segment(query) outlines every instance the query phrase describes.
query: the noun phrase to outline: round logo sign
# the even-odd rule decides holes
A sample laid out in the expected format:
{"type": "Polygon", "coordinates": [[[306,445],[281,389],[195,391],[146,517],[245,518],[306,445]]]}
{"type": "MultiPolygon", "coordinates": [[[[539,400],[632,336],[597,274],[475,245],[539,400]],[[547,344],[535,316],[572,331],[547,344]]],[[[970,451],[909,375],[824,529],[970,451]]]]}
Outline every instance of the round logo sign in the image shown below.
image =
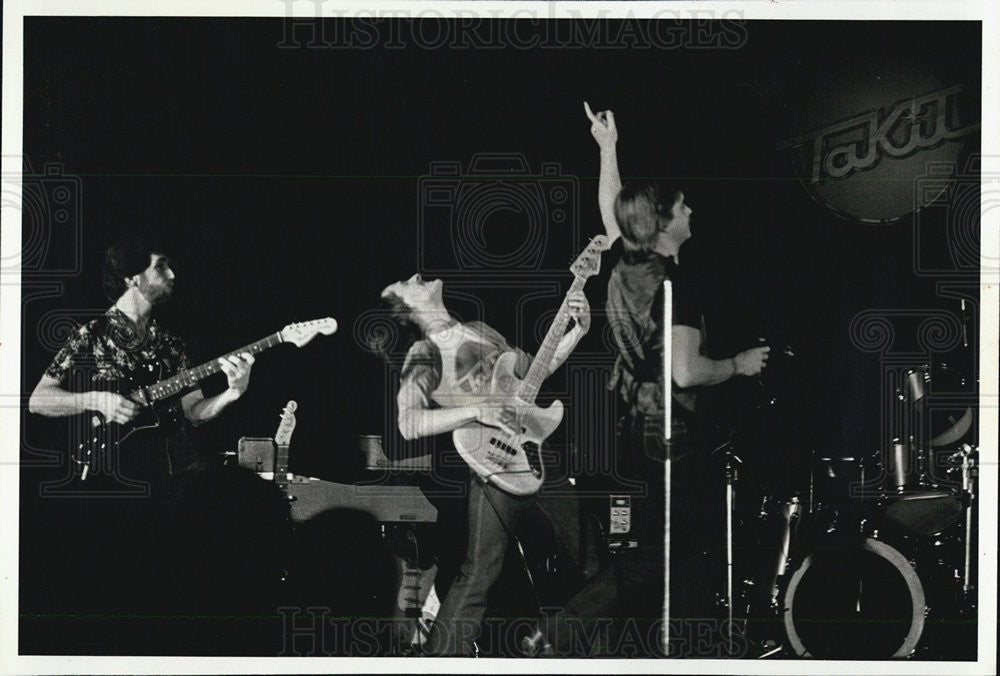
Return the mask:
{"type": "Polygon", "coordinates": [[[842,217],[869,223],[889,223],[899,220],[933,201],[940,195],[917,189],[920,178],[928,174],[928,168],[958,164],[969,135],[980,127],[969,120],[971,108],[964,83],[947,81],[925,66],[901,59],[885,60],[851,61],[836,68],[817,85],[803,104],[792,137],[778,144],[778,149],[790,151],[800,179],[813,198],[842,217]]]}

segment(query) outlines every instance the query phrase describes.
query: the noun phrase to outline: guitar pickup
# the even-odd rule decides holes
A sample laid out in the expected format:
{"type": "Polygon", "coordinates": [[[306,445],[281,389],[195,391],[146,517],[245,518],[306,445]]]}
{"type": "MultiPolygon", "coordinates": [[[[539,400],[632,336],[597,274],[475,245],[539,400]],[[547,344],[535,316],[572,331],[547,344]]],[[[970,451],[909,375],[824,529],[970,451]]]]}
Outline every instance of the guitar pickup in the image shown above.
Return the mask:
{"type": "Polygon", "coordinates": [[[499,448],[507,453],[511,455],[516,455],[517,451],[512,447],[504,442],[501,441],[494,438],[490,438],[490,444],[495,446],[499,448]]]}

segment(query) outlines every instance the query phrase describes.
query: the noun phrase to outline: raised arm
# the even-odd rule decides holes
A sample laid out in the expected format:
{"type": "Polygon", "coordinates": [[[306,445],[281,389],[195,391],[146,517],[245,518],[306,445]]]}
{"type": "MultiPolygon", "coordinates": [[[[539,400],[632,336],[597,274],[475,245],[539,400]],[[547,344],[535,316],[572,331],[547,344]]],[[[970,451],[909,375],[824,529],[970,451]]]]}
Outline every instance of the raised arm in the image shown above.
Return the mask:
{"type": "Polygon", "coordinates": [[[251,369],[255,360],[252,354],[247,351],[239,355],[232,355],[219,359],[220,365],[227,378],[228,386],[226,390],[210,398],[205,398],[200,387],[188,393],[181,399],[182,407],[186,418],[196,426],[218,416],[224,409],[237,400],[247,391],[251,369]]]}
{"type": "Polygon", "coordinates": [[[591,319],[589,302],[583,291],[570,293],[567,299],[568,312],[575,323],[573,327],[563,336],[554,353],[552,360],[549,365],[550,374],[560,367],[575,348],[585,334],[589,331],[591,319]]]}
{"type": "Polygon", "coordinates": [[[599,207],[602,219],[610,244],[621,235],[615,216],[614,209],[615,200],[622,186],[618,166],[616,145],[618,136],[614,115],[611,110],[593,113],[588,103],[584,102],[585,111],[591,122],[591,132],[600,149],[600,168],[598,192],[599,207]]]}

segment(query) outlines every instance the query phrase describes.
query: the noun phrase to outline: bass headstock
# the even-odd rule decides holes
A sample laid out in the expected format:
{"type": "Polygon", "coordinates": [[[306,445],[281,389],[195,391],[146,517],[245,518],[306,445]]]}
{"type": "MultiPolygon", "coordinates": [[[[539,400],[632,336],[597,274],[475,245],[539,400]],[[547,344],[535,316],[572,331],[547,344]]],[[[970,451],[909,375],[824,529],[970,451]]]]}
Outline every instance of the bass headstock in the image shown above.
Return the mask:
{"type": "Polygon", "coordinates": [[[585,279],[597,274],[600,272],[601,254],[610,247],[609,241],[607,235],[597,235],[592,239],[570,267],[570,270],[576,277],[585,279]]]}

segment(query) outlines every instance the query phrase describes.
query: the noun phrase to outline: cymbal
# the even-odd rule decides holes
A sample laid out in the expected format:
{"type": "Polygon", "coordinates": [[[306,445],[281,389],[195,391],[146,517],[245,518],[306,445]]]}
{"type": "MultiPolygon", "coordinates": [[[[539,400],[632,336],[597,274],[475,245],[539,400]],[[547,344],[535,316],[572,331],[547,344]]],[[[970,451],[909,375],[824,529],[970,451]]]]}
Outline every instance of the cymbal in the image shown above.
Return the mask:
{"type": "Polygon", "coordinates": [[[947,446],[955,443],[962,439],[971,427],[973,417],[971,407],[967,407],[959,420],[954,422],[954,416],[949,416],[948,420],[953,423],[948,429],[932,438],[930,443],[931,447],[938,447],[947,446]]]}

